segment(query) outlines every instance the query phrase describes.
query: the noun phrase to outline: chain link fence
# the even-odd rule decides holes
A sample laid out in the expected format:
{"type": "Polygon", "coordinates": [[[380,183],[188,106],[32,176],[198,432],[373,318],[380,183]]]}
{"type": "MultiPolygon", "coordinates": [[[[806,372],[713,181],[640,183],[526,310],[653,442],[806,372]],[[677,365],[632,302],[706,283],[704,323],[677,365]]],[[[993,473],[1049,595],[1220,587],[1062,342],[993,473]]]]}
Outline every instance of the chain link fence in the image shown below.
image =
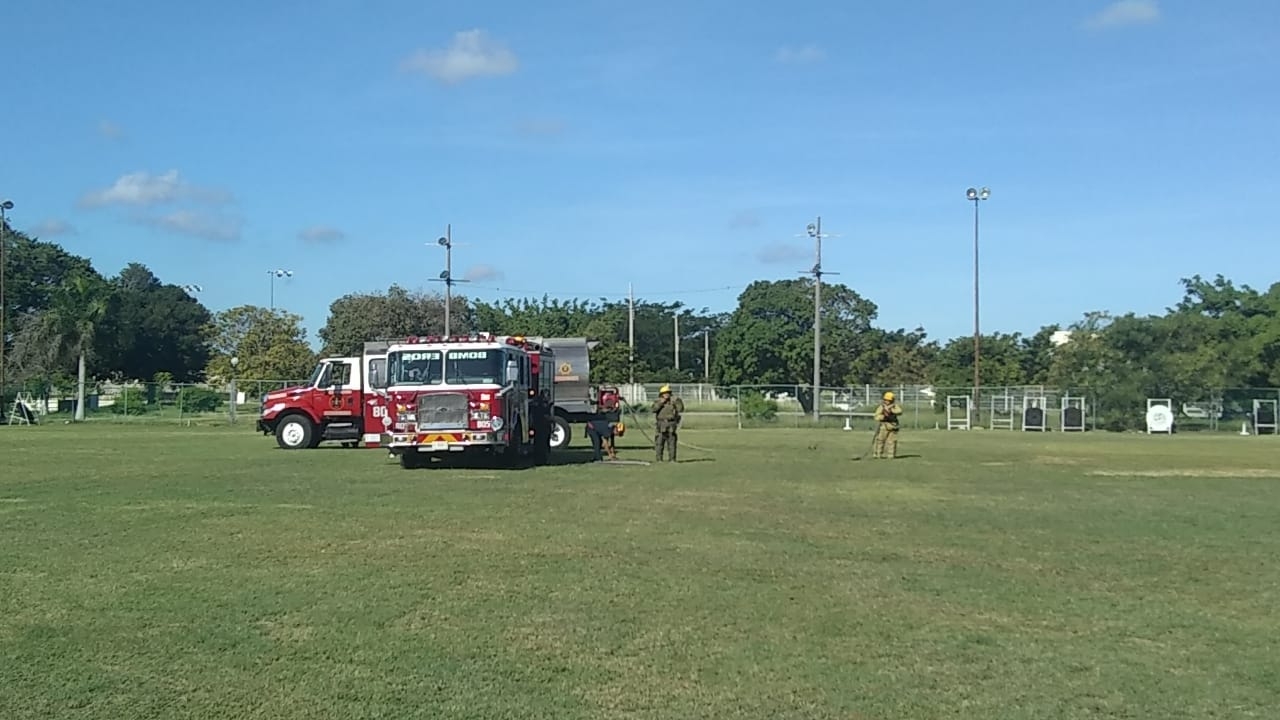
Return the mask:
{"type": "MultiPolygon", "coordinates": [[[[116,422],[197,421],[229,421],[233,416],[242,421],[247,415],[250,420],[260,411],[262,396],[274,390],[304,384],[306,380],[236,380],[234,390],[230,383],[223,385],[167,383],[116,383],[102,382],[86,384],[85,420],[116,422]]],[[[76,389],[74,383],[58,386],[30,383],[10,390],[4,413],[6,419],[15,414],[13,404],[15,400],[30,410],[39,422],[60,422],[74,418],[76,403],[76,389]]]]}
{"type": "MultiPolygon", "coordinates": [[[[814,416],[815,396],[807,385],[747,385],[731,386],[693,383],[670,385],[672,392],[685,402],[684,426],[691,429],[828,428],[872,429],[873,414],[884,393],[892,391],[903,410],[902,426],[912,430],[951,429],[1023,430],[1041,426],[1047,431],[1078,430],[1131,430],[1144,428],[1146,398],[1092,392],[1089,388],[1067,390],[1044,386],[984,386],[976,396],[972,387],[942,387],[923,385],[824,387],[816,395],[817,420],[814,416]],[[1042,414],[1027,414],[1034,407],[1042,414]]],[[[103,383],[86,386],[85,419],[113,422],[199,421],[226,422],[233,416],[231,384],[103,383]]],[[[1178,431],[1240,431],[1274,433],[1280,388],[1235,388],[1205,391],[1194,398],[1153,398],[1170,404],[1178,431]]],[[[14,394],[44,423],[72,419],[75,409],[75,383],[68,386],[11,386],[4,416],[12,415],[14,394]]],[[[300,380],[249,380],[235,381],[235,416],[239,422],[250,421],[259,413],[262,396],[273,390],[305,383],[300,380]]],[[[622,385],[620,390],[640,421],[649,421],[649,408],[658,395],[661,383],[622,385]]]]}

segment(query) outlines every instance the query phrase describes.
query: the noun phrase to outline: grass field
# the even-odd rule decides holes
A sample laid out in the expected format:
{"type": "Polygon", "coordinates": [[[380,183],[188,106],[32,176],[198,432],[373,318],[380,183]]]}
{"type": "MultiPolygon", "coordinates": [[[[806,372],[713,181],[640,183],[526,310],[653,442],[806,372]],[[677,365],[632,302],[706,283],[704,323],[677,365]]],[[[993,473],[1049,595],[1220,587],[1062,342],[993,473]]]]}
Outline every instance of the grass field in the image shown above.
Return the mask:
{"type": "MultiPolygon", "coordinates": [[[[850,461],[870,439],[866,432],[690,431],[683,435],[682,463],[644,467],[584,465],[581,451],[565,454],[563,465],[528,470],[404,471],[379,451],[328,449],[287,453],[246,429],[90,424],[0,430],[0,718],[1063,718],[1270,718],[1280,709],[1280,442],[1275,438],[904,432],[899,461],[850,461]]],[[[633,430],[623,457],[652,459],[633,430]]]]}

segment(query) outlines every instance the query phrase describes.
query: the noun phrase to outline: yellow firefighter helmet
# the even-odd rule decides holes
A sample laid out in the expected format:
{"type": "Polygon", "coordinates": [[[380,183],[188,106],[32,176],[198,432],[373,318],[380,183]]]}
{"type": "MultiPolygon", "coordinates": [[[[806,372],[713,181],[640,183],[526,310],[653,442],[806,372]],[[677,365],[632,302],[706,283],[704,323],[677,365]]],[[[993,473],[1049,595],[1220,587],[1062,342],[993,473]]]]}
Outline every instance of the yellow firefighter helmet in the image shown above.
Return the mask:
{"type": "Polygon", "coordinates": [[[659,394],[666,394],[671,392],[670,385],[662,385],[659,390],[659,394]]]}
{"type": "Polygon", "coordinates": [[[888,391],[883,394],[883,399],[887,401],[892,401],[895,399],[895,395],[892,391],[888,391]]]}
{"type": "Polygon", "coordinates": [[[616,422],[615,425],[615,436],[622,437],[625,433],[626,428],[624,422],[616,422]]]}

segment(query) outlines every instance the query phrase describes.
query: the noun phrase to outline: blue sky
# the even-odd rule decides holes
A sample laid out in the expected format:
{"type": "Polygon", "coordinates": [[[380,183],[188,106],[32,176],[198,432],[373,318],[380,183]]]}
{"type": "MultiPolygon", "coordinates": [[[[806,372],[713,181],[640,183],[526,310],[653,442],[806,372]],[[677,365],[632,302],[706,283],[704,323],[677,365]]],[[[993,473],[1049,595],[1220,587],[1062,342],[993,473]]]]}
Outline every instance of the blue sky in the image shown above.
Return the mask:
{"type": "Polygon", "coordinates": [[[507,295],[624,296],[631,282],[638,297],[730,310],[740,289],[753,279],[792,277],[812,264],[812,242],[800,235],[817,214],[833,237],[824,244],[824,267],[879,305],[881,327],[925,327],[932,337],[949,338],[972,330],[972,206],[963,196],[970,184],[993,188],[982,208],[982,329],[1027,332],[1095,310],[1159,312],[1180,298],[1179,276],[1220,274],[1264,289],[1275,280],[1280,257],[1275,218],[1280,192],[1280,2],[1163,0],[835,2],[495,2],[453,3],[335,0],[193,3],[14,0],[5,5],[2,194],[15,200],[14,225],[87,256],[108,275],[136,259],[170,283],[198,283],[210,309],[269,302],[269,268],[291,268],[294,278],[276,282],[276,304],[303,315],[312,334],[324,324],[330,301],[345,293],[383,290],[391,284],[430,289],[445,260],[434,240],[453,223],[455,274],[476,280],[462,291],[489,300],[507,295]]]}

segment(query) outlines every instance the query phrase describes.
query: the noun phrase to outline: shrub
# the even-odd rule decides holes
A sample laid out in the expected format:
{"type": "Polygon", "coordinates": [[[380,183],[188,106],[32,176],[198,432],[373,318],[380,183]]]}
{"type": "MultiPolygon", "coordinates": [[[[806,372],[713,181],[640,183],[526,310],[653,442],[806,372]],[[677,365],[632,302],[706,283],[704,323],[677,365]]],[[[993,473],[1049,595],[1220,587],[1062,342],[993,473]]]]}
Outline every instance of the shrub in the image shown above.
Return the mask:
{"type": "Polygon", "coordinates": [[[123,414],[134,416],[145,414],[151,410],[146,393],[140,388],[134,387],[127,387],[115,399],[109,410],[113,414],[123,414]]]}
{"type": "Polygon", "coordinates": [[[745,392],[739,398],[739,412],[744,418],[771,421],[775,420],[780,406],[775,400],[767,398],[759,392],[745,392]]]}
{"type": "Polygon", "coordinates": [[[198,387],[186,387],[181,390],[177,401],[182,412],[190,413],[203,412],[213,412],[218,410],[224,401],[222,393],[210,389],[198,387]]]}

